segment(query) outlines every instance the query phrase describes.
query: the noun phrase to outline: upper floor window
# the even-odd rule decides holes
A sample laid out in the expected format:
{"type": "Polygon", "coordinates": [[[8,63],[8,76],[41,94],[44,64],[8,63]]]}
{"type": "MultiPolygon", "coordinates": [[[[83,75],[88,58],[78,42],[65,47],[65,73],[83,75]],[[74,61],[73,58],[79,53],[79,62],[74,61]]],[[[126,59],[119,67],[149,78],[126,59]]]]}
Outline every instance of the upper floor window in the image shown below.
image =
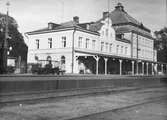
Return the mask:
{"type": "Polygon", "coordinates": [[[92,49],[95,49],[96,43],[96,41],[94,40],[92,40],[92,49]]]}
{"type": "Polygon", "coordinates": [[[128,51],[128,47],[125,47],[125,53],[127,56],[128,51]]]}
{"type": "Polygon", "coordinates": [[[110,44],[109,49],[110,52],[112,52],[112,44],[110,44]]]}
{"type": "Polygon", "coordinates": [[[89,48],[89,39],[87,37],[86,42],[86,46],[84,47],[89,48]]]}
{"type": "Polygon", "coordinates": [[[101,51],[104,51],[104,42],[101,42],[101,51]]]}
{"type": "Polygon", "coordinates": [[[48,48],[52,48],[52,38],[48,38],[48,48]]]}
{"type": "Polygon", "coordinates": [[[62,37],[62,46],[63,48],[66,47],[66,37],[62,37]]]}
{"type": "Polygon", "coordinates": [[[117,55],[119,52],[119,45],[117,45],[116,50],[117,55]]]}
{"type": "Polygon", "coordinates": [[[123,46],[121,46],[121,54],[123,54],[123,46]]]}
{"type": "Polygon", "coordinates": [[[39,49],[39,39],[36,39],[36,48],[39,49]]]}
{"type": "Polygon", "coordinates": [[[81,48],[82,46],[82,37],[79,37],[78,42],[78,47],[81,48]]]}
{"type": "Polygon", "coordinates": [[[106,43],[106,52],[108,52],[108,43],[106,43]]]}
{"type": "Polygon", "coordinates": [[[106,36],[108,36],[109,31],[110,30],[106,29],[106,36]]]}

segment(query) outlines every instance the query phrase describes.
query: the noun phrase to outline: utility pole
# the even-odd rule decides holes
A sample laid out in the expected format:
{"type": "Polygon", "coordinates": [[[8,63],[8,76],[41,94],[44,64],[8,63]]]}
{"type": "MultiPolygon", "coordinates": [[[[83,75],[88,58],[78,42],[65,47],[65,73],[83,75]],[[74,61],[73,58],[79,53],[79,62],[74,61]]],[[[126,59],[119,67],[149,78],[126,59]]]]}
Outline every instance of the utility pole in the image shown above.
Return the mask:
{"type": "Polygon", "coordinates": [[[8,36],[8,29],[9,17],[8,13],[9,15],[8,11],[9,13],[9,7],[10,3],[8,2],[6,3],[7,9],[7,13],[5,17],[5,36],[2,48],[3,50],[2,56],[3,58],[2,57],[3,61],[2,59],[3,65],[2,63],[3,72],[2,70],[3,74],[6,73],[7,73],[7,58],[8,44],[8,40],[7,42],[8,36]]]}

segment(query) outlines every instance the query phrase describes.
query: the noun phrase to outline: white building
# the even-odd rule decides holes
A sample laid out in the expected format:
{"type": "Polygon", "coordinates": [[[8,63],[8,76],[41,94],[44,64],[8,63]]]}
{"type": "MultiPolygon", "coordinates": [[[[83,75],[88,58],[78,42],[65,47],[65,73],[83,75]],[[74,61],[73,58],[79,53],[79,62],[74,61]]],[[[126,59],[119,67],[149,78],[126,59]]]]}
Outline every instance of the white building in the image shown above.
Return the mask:
{"type": "MultiPolygon", "coordinates": [[[[114,11],[110,13],[104,11],[102,18],[96,22],[84,23],[79,23],[79,17],[74,17],[73,20],[62,24],[48,23],[48,27],[43,29],[38,30],[26,33],[29,37],[28,48],[28,63],[36,63],[40,61],[45,60],[51,59],[54,67],[57,63],[65,69],[66,73],[85,73],[108,74],[129,74],[127,73],[136,74],[154,74],[157,72],[158,62],[157,64],[156,52],[154,49],[154,39],[151,35],[150,30],[136,20],[125,12],[124,8],[119,2],[114,11]]],[[[161,69],[162,71],[167,68],[162,64],[161,69]]],[[[42,65],[47,63],[41,62],[42,65]]]]}

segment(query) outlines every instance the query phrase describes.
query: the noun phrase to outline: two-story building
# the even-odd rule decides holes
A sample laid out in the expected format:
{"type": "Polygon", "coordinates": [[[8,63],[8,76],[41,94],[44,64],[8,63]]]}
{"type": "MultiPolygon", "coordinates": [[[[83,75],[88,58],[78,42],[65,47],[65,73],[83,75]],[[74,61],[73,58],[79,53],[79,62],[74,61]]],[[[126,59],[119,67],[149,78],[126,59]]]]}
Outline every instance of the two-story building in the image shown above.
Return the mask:
{"type": "Polygon", "coordinates": [[[151,31],[147,28],[141,23],[136,20],[127,13],[121,3],[118,3],[114,11],[110,12],[104,12],[101,19],[97,20],[96,22],[82,23],[79,22],[79,17],[74,17],[72,21],[67,22],[59,24],[52,23],[48,23],[47,27],[42,29],[26,33],[29,39],[28,44],[28,63],[40,63],[45,66],[47,60],[52,60],[53,66],[57,66],[57,61],[61,67],[62,65],[64,70],[65,68],[66,73],[83,73],[106,74],[155,74],[159,71],[163,71],[167,68],[166,64],[157,63],[156,54],[156,50],[154,50],[154,39],[151,34],[151,31]],[[160,68],[158,69],[159,64],[160,64],[160,68]]]}

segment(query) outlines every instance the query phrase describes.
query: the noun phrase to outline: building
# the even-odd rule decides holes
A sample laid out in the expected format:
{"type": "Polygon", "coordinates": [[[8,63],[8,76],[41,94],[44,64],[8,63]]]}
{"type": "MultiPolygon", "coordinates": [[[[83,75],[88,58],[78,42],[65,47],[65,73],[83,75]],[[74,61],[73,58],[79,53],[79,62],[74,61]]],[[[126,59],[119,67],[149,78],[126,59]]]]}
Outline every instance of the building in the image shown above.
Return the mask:
{"type": "Polygon", "coordinates": [[[164,63],[158,63],[156,58],[157,54],[155,49],[154,51],[154,39],[151,34],[151,30],[146,27],[128,14],[121,3],[118,3],[114,11],[110,12],[103,12],[102,18],[95,22],[85,23],[79,23],[79,17],[75,16],[72,21],[67,22],[59,24],[52,23],[48,23],[48,27],[38,30],[26,33],[29,39],[28,46],[28,63],[39,63],[39,62],[43,65],[45,65],[47,61],[45,60],[52,60],[53,66],[57,66],[57,61],[61,67],[62,65],[64,70],[65,68],[66,73],[82,73],[105,74],[148,74],[157,74],[158,71],[165,72],[167,68],[167,65],[164,63]]]}

